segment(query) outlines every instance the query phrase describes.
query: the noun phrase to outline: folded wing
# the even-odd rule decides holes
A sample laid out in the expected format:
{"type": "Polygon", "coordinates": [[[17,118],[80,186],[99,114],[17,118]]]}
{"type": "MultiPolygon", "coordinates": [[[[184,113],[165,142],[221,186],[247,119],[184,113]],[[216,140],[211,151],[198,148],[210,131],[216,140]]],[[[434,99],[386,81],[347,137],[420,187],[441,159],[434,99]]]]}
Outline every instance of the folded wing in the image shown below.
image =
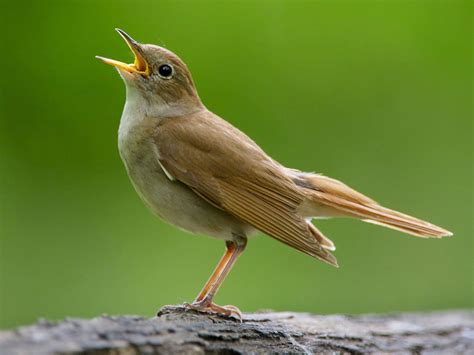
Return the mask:
{"type": "Polygon", "coordinates": [[[324,236],[313,226],[295,212],[305,197],[301,190],[285,172],[284,168],[270,158],[247,136],[223,120],[209,112],[202,112],[197,115],[163,120],[156,130],[154,143],[157,147],[160,163],[173,178],[185,184],[199,195],[214,205],[241,219],[270,236],[300,251],[337,267],[337,260],[325,248],[330,249],[324,242],[324,236]]]}

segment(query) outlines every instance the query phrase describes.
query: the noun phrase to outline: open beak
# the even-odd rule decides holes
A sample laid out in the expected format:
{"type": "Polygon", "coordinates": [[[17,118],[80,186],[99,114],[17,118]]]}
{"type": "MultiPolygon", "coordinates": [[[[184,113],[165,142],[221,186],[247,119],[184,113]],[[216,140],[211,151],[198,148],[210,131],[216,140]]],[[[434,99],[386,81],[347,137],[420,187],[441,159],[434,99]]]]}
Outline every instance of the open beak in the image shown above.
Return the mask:
{"type": "Polygon", "coordinates": [[[99,56],[95,57],[99,59],[105,63],[126,71],[132,73],[136,73],[148,76],[150,71],[148,64],[141,53],[142,51],[138,42],[137,42],[123,30],[116,28],[116,30],[121,36],[125,41],[133,53],[135,57],[134,64],[128,64],[115,60],[106,58],[99,56]]]}

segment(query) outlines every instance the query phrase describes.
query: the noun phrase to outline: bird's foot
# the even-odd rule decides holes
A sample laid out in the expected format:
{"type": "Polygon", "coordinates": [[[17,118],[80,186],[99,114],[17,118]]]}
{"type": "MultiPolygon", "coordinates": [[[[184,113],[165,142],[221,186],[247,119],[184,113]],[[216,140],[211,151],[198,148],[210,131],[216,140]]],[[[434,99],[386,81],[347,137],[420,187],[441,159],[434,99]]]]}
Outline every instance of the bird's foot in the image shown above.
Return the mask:
{"type": "Polygon", "coordinates": [[[185,303],[184,307],[188,309],[203,313],[219,315],[219,316],[226,317],[234,318],[242,322],[243,319],[241,311],[235,306],[230,305],[220,306],[215,304],[211,302],[201,301],[196,301],[192,303],[185,303]]]}

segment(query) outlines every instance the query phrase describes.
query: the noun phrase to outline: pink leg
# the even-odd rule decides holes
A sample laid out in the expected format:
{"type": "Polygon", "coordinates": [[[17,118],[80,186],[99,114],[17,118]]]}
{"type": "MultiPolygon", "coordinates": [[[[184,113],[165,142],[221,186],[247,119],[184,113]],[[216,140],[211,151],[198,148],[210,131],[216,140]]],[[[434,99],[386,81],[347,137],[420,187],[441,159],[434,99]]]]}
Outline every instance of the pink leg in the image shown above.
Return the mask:
{"type": "Polygon", "coordinates": [[[226,316],[230,316],[234,315],[241,319],[241,313],[236,306],[218,306],[212,302],[214,297],[235,263],[244,250],[246,245],[246,240],[241,244],[237,244],[236,242],[230,241],[226,242],[226,251],[220,260],[217,266],[209,279],[193,303],[188,305],[189,308],[202,312],[218,314],[226,316]]]}

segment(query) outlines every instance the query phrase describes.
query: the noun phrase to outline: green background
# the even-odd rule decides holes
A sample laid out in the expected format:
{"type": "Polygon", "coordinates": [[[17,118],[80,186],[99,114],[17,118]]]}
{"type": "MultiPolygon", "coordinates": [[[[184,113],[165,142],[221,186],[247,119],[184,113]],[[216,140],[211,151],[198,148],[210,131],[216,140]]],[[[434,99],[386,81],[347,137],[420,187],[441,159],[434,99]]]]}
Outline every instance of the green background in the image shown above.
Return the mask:
{"type": "Polygon", "coordinates": [[[353,220],[323,220],[316,223],[337,245],[336,255],[342,267],[334,269],[264,236],[253,239],[216,299],[217,303],[238,305],[244,312],[265,309],[334,313],[384,312],[463,308],[472,308],[473,213],[472,138],[472,9],[469,1],[324,1],[147,1],[58,1],[2,2],[2,95],[0,137],[1,181],[1,292],[0,327],[30,323],[38,318],[89,317],[104,313],[153,315],[160,306],[193,300],[223,252],[225,243],[184,233],[152,216],[139,199],[128,180],[117,151],[117,129],[124,101],[124,86],[116,71],[93,58],[96,54],[131,62],[132,55],[113,27],[123,28],[139,41],[163,45],[179,54],[189,65],[204,103],[257,141],[273,157],[289,167],[320,172],[343,181],[388,206],[424,218],[455,232],[455,237],[428,241],[353,220]]]}

